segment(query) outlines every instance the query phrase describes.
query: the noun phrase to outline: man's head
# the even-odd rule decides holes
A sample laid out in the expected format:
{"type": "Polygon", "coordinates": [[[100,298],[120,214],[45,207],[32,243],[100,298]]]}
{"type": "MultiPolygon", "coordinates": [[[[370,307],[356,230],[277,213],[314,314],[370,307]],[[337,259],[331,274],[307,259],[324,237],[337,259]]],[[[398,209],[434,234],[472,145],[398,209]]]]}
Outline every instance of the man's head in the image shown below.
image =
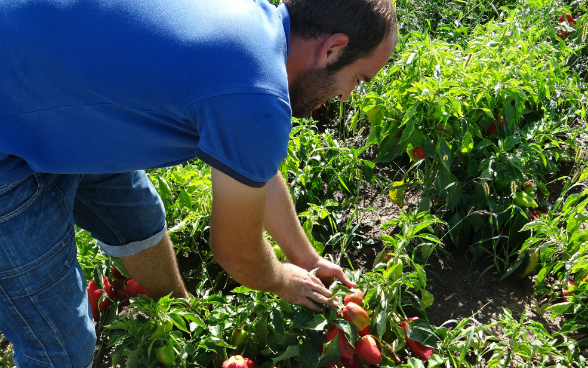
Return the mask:
{"type": "Polygon", "coordinates": [[[395,46],[397,37],[396,14],[391,0],[283,0],[290,14],[291,27],[290,48],[288,67],[290,94],[293,116],[298,117],[306,116],[321,103],[334,96],[344,99],[349,95],[357,83],[371,79],[386,63],[395,46]]]}

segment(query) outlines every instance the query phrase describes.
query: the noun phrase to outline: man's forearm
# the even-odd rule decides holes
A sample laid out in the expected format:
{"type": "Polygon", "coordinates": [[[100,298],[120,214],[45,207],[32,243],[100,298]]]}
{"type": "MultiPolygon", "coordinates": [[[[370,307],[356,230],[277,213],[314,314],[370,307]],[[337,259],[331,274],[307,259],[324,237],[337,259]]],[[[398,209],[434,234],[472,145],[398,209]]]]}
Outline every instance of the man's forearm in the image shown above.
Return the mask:
{"type": "Polygon", "coordinates": [[[284,272],[282,265],[276,258],[272,248],[264,239],[260,240],[260,244],[256,246],[247,246],[242,243],[243,247],[243,251],[224,252],[227,248],[217,243],[217,239],[211,233],[211,248],[217,261],[225,271],[239,283],[249,288],[262,291],[276,292],[283,282],[284,272]]]}
{"type": "Polygon", "coordinates": [[[320,257],[312,246],[299,222],[287,185],[279,172],[275,177],[270,180],[267,185],[267,192],[264,223],[265,228],[278,244],[291,262],[303,268],[308,269],[313,266],[320,257]]]}
{"type": "Polygon", "coordinates": [[[263,233],[265,203],[267,196],[265,188],[250,188],[243,185],[226,175],[214,169],[212,173],[213,193],[210,245],[216,260],[227,272],[231,276],[240,283],[253,289],[275,292],[283,282],[284,274],[284,266],[276,259],[272,249],[264,238],[263,233]]]}

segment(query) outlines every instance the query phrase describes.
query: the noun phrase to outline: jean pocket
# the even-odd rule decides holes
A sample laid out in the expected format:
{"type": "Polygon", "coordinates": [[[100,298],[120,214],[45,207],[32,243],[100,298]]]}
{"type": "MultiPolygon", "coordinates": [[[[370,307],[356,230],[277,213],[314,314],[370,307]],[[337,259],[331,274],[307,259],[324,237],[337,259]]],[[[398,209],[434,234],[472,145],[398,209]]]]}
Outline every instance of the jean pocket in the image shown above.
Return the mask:
{"type": "Polygon", "coordinates": [[[0,285],[4,290],[8,296],[15,299],[34,294],[50,285],[62,276],[76,259],[76,248],[73,228],[70,229],[61,240],[36,259],[21,266],[0,272],[0,285]]]}
{"type": "Polygon", "coordinates": [[[43,188],[43,181],[40,175],[36,174],[13,183],[2,185],[0,185],[0,223],[5,222],[17,216],[27,209],[36,199],[40,195],[43,188]]]}

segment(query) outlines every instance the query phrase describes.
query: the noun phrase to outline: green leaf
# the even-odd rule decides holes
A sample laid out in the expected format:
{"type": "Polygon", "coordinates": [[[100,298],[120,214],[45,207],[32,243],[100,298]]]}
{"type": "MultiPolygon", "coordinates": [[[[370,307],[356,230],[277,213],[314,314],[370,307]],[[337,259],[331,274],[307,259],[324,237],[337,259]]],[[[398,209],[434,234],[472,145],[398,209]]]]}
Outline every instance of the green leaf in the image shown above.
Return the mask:
{"type": "Polygon", "coordinates": [[[262,317],[255,325],[255,334],[259,343],[260,347],[264,347],[267,343],[267,337],[268,333],[267,324],[267,317],[262,317]]]}
{"type": "Polygon", "coordinates": [[[300,349],[299,345],[292,345],[288,346],[285,352],[279,356],[273,359],[274,363],[283,360],[291,358],[299,355],[299,351],[300,349]]]}
{"type": "Polygon", "coordinates": [[[345,333],[347,337],[349,342],[354,345],[358,339],[358,332],[356,327],[354,324],[347,321],[338,320],[333,324],[335,325],[341,329],[345,333]]]}
{"type": "Polygon", "coordinates": [[[272,324],[276,332],[281,333],[279,334],[284,334],[284,320],[282,315],[279,310],[275,310],[271,312],[272,318],[272,324]]]}
{"type": "Polygon", "coordinates": [[[365,295],[364,300],[366,304],[369,304],[370,300],[375,296],[377,292],[377,288],[373,287],[374,288],[369,289],[367,293],[365,295]]]}
{"type": "Polygon", "coordinates": [[[325,317],[321,314],[317,314],[312,321],[302,327],[305,329],[308,329],[317,331],[321,331],[324,330],[328,322],[325,317]]]}
{"type": "Polygon", "coordinates": [[[177,327],[181,330],[187,332],[188,332],[184,319],[179,315],[175,313],[169,313],[168,315],[172,320],[176,326],[177,327]]]}
{"type": "Polygon", "coordinates": [[[516,137],[512,135],[509,136],[505,138],[503,145],[502,143],[502,147],[505,151],[509,151],[512,149],[521,141],[521,137],[516,137]]]}
{"type": "Polygon", "coordinates": [[[429,292],[424,289],[422,289],[421,292],[421,307],[423,308],[427,308],[432,305],[434,300],[434,296],[429,292]]]}
{"type": "Polygon", "coordinates": [[[557,317],[562,314],[567,314],[572,313],[574,308],[574,304],[570,302],[561,302],[563,303],[558,303],[550,306],[545,310],[552,311],[552,313],[549,319],[550,320],[551,320],[557,317]]]}
{"type": "Polygon", "coordinates": [[[314,346],[310,338],[306,337],[303,341],[301,348],[299,360],[299,368],[315,368],[319,360],[319,352],[314,346]]]}
{"type": "Polygon", "coordinates": [[[292,310],[291,304],[281,299],[278,299],[278,303],[283,311],[288,312],[286,313],[290,313],[294,312],[292,310]]]}
{"type": "Polygon", "coordinates": [[[339,347],[338,340],[334,338],[329,342],[328,342],[326,347],[316,367],[323,367],[336,361],[341,358],[341,352],[339,347]]]}
{"type": "Polygon", "coordinates": [[[157,177],[159,189],[165,197],[172,197],[171,191],[168,184],[164,178],[158,175],[157,177]]]}
{"type": "Polygon", "coordinates": [[[376,320],[377,332],[379,338],[382,338],[386,330],[387,312],[387,303],[382,304],[382,309],[378,315],[376,320]]]}
{"type": "Polygon", "coordinates": [[[300,308],[296,314],[295,313],[294,319],[290,328],[291,329],[297,328],[308,322],[312,316],[311,312],[306,308],[300,308]]]}
{"type": "Polygon", "coordinates": [[[417,272],[418,276],[422,289],[426,288],[426,274],[422,266],[417,264],[414,264],[415,268],[417,272]]]}
{"type": "Polygon", "coordinates": [[[453,153],[452,153],[450,148],[447,144],[444,139],[440,138],[439,141],[439,147],[438,151],[439,159],[440,157],[442,163],[448,171],[450,171],[453,160],[453,153]]]}
{"type": "Polygon", "coordinates": [[[536,288],[542,283],[544,279],[551,269],[553,267],[550,265],[543,267],[539,272],[537,276],[535,286],[536,288]]]}
{"type": "Polygon", "coordinates": [[[426,320],[422,319],[411,321],[406,322],[409,326],[407,330],[407,337],[413,340],[421,343],[426,346],[437,348],[437,344],[438,338],[430,325],[426,320]]]}
{"type": "Polygon", "coordinates": [[[421,360],[412,357],[408,359],[407,365],[408,367],[415,368],[425,368],[425,366],[422,362],[421,360]]]}
{"type": "Polygon", "coordinates": [[[434,368],[439,366],[443,364],[448,359],[445,359],[439,355],[437,354],[433,354],[429,357],[428,361],[428,365],[427,368],[434,368]]]}
{"type": "Polygon", "coordinates": [[[128,272],[124,266],[124,265],[121,259],[117,257],[111,257],[111,261],[114,266],[120,271],[122,275],[128,278],[131,278],[130,274],[128,272]]]}
{"type": "Polygon", "coordinates": [[[138,366],[140,354],[141,352],[141,348],[138,348],[130,353],[127,357],[126,366],[126,368],[135,368],[138,366]]]}
{"type": "Polygon", "coordinates": [[[474,146],[474,141],[472,136],[469,130],[468,130],[464,136],[462,140],[461,152],[463,153],[467,153],[473,150],[474,146]]]}
{"type": "Polygon", "coordinates": [[[193,209],[192,208],[192,204],[190,196],[183,188],[181,190],[180,188],[179,199],[180,206],[184,207],[189,210],[193,209]]]}

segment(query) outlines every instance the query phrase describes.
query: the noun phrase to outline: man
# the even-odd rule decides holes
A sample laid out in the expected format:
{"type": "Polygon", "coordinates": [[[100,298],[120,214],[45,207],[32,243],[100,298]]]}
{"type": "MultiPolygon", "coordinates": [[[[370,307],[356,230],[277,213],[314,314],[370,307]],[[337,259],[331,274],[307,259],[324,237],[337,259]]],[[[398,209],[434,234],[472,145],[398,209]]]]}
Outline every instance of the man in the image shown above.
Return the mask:
{"type": "Polygon", "coordinates": [[[282,299],[320,311],[316,303],[336,306],[324,284],[335,278],[352,287],[340,267],[318,256],[302,232],[283,178],[276,172],[287,151],[291,115],[303,117],[333,95],[345,100],[358,82],[371,79],[386,63],[395,46],[397,34],[393,6],[389,0],[287,0],[277,9],[263,0],[179,0],[174,2],[89,0],[0,0],[0,223],[0,329],[15,346],[15,363],[20,367],[84,367],[91,366],[95,337],[83,276],[75,258],[74,223],[90,231],[105,252],[121,258],[130,274],[157,298],[172,291],[174,297],[187,297],[166,231],[165,214],[159,197],[142,169],[173,165],[197,157],[212,166],[213,207],[210,245],[217,261],[231,276],[247,287],[276,293],[282,299]],[[274,237],[291,263],[280,263],[262,235],[264,228],[274,237]],[[318,267],[316,277],[307,272],[318,267]]]}

